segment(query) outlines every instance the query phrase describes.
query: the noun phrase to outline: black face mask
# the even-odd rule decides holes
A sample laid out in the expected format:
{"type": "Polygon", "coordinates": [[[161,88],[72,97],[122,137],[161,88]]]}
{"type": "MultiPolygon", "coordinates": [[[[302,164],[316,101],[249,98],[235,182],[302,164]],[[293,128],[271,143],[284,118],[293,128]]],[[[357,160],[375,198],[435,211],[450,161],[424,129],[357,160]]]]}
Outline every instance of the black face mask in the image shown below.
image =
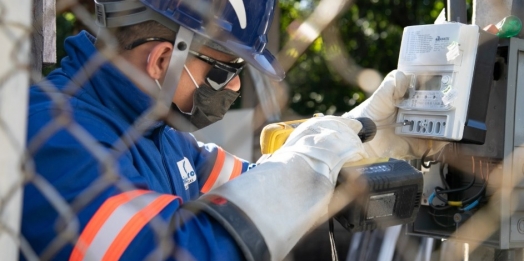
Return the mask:
{"type": "MultiPolygon", "coordinates": [[[[217,91],[209,86],[204,84],[197,88],[193,96],[193,107],[190,114],[186,113],[180,111],[177,106],[173,104],[174,109],[181,112],[181,115],[196,127],[190,129],[195,130],[201,129],[222,119],[233,103],[238,97],[239,93],[228,89],[224,89],[217,91]]],[[[186,128],[182,128],[183,130],[187,130],[186,128]]]]}

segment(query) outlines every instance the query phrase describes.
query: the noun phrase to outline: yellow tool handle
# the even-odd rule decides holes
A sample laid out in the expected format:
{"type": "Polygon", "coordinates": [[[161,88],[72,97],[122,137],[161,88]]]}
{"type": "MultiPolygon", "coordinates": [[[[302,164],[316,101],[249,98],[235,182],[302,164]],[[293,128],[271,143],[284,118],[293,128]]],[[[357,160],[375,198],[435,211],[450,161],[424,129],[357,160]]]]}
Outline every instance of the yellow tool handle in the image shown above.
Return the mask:
{"type": "Polygon", "coordinates": [[[271,154],[281,147],[282,147],[288,137],[295,128],[303,122],[308,119],[298,120],[285,122],[273,123],[268,125],[264,127],[261,133],[260,141],[261,151],[262,154],[271,154]]]}
{"type": "MultiPolygon", "coordinates": [[[[260,141],[261,151],[262,154],[272,154],[278,149],[283,146],[288,137],[294,129],[307,120],[308,119],[297,120],[284,122],[274,123],[268,125],[264,127],[261,133],[260,141]]],[[[371,119],[362,117],[354,119],[361,122],[363,127],[362,128],[358,135],[363,142],[369,141],[373,138],[377,131],[377,127],[371,119]]],[[[319,117],[317,114],[315,117],[319,117]]]]}

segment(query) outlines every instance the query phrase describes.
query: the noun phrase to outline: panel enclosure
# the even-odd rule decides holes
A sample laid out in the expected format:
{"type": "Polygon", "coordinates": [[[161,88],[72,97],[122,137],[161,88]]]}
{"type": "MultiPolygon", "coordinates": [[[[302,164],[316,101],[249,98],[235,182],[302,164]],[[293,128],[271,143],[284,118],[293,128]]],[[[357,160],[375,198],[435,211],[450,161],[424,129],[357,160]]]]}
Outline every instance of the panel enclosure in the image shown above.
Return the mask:
{"type": "MultiPolygon", "coordinates": [[[[408,226],[408,234],[441,238],[451,238],[473,242],[500,249],[524,248],[524,40],[514,38],[499,41],[493,80],[489,94],[486,140],[483,145],[452,143],[446,146],[438,161],[449,164],[449,172],[446,179],[457,187],[463,186],[471,180],[472,175],[487,176],[488,179],[484,202],[478,210],[456,216],[458,211],[452,211],[444,212],[442,221],[449,221],[449,223],[439,225],[431,208],[427,206],[422,206],[416,221],[408,226]]],[[[469,197],[482,188],[483,180],[477,177],[471,189],[454,196],[460,199],[469,197]]]]}

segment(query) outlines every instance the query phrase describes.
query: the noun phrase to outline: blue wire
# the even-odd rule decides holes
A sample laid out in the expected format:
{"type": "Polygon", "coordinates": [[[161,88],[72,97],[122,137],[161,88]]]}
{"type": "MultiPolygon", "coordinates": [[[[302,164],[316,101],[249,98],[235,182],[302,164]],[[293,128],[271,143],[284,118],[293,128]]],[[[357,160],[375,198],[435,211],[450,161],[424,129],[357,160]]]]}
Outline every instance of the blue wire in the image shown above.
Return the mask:
{"type": "Polygon", "coordinates": [[[472,209],[478,205],[479,203],[479,199],[476,199],[476,200],[464,208],[463,209],[464,211],[468,211],[472,209]]]}
{"type": "Polygon", "coordinates": [[[428,200],[428,204],[430,204],[431,205],[433,200],[435,197],[435,192],[434,192],[429,196],[428,200]]]}

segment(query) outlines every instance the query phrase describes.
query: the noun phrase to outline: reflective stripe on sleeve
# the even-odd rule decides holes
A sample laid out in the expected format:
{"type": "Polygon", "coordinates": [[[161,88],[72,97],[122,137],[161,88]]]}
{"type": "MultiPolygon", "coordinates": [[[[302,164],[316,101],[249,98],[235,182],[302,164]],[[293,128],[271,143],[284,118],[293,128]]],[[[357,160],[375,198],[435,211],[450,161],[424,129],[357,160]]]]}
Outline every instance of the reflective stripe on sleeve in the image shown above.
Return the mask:
{"type": "Polygon", "coordinates": [[[135,190],[114,196],[105,201],[93,216],[82,232],[77,243],[74,248],[69,260],[118,260],[135,237],[149,221],[153,218],[172,201],[180,198],[176,196],[164,194],[159,194],[144,190],[135,190]]]}
{"type": "Polygon", "coordinates": [[[238,176],[242,171],[242,162],[236,157],[224,151],[222,148],[218,147],[217,158],[214,166],[207,180],[201,190],[202,193],[206,193],[212,189],[219,186],[232,179],[238,176]]]}

